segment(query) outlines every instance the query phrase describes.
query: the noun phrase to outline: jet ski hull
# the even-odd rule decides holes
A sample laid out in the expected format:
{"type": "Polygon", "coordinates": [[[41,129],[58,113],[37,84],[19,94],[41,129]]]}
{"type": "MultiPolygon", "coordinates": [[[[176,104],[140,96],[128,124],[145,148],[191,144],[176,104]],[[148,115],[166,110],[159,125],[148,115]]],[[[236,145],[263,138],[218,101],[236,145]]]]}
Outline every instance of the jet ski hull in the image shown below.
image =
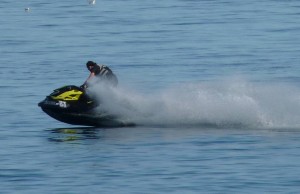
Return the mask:
{"type": "Polygon", "coordinates": [[[51,117],[61,122],[62,122],[73,125],[91,126],[104,127],[116,127],[125,126],[129,125],[122,122],[121,122],[109,115],[104,115],[106,114],[101,115],[90,112],[81,113],[77,112],[57,112],[57,111],[45,108],[42,108],[43,111],[51,117]]]}
{"type": "Polygon", "coordinates": [[[91,126],[102,127],[113,127],[132,126],[132,124],[123,122],[119,120],[116,116],[110,115],[104,112],[100,113],[97,111],[95,111],[96,107],[99,109],[99,104],[92,101],[81,91],[81,89],[75,86],[66,86],[61,88],[57,89],[38,104],[44,112],[53,118],[61,122],[73,125],[91,126]],[[77,98],[75,94],[78,94],[77,98]]]}

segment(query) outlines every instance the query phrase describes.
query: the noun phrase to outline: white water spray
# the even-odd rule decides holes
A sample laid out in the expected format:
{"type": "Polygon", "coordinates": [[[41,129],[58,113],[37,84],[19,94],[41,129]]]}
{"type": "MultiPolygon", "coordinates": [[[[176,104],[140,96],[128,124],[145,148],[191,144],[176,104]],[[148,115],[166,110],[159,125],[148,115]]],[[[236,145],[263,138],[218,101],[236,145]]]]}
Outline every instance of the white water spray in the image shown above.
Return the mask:
{"type": "Polygon", "coordinates": [[[145,95],[122,88],[113,88],[102,85],[93,85],[90,89],[91,93],[97,97],[102,103],[98,110],[104,110],[118,116],[123,120],[132,122],[140,125],[188,126],[186,125],[224,127],[300,127],[300,89],[294,86],[284,85],[264,84],[257,84],[239,80],[227,81],[180,85],[166,90],[154,93],[150,95],[145,95]]]}

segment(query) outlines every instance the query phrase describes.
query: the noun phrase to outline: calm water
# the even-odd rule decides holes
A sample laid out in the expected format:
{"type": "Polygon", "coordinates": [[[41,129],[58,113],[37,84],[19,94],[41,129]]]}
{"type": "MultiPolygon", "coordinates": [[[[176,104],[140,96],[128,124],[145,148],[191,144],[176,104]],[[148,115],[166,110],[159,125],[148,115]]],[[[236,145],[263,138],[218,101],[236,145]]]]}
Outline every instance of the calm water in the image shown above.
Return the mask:
{"type": "Polygon", "coordinates": [[[2,0],[0,7],[0,86],[1,90],[0,113],[0,193],[300,193],[300,86],[300,2],[295,0],[284,1],[272,0],[259,1],[213,0],[163,0],[159,1],[115,0],[99,0],[92,6],[85,0],[75,2],[70,0],[62,1],[55,0],[45,3],[35,0],[20,2],[2,0]],[[76,127],[55,121],[40,110],[37,104],[55,88],[68,84],[81,85],[88,75],[85,64],[89,60],[108,64],[118,76],[120,84],[117,90],[106,92],[100,90],[98,96],[106,97],[106,106],[111,112],[120,114],[122,118],[137,123],[137,127],[119,128],[94,128],[76,127]]]}

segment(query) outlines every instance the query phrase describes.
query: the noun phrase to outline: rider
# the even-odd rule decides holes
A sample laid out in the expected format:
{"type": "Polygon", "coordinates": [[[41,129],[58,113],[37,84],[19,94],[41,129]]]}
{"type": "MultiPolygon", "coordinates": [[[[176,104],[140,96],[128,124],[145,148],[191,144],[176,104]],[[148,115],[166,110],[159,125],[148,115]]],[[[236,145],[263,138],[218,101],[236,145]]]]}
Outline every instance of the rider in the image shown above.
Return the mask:
{"type": "Polygon", "coordinates": [[[92,78],[96,77],[100,80],[102,80],[106,81],[113,86],[117,86],[118,82],[118,80],[114,73],[112,72],[110,68],[104,65],[99,65],[92,61],[88,61],[86,64],[87,68],[90,72],[90,74],[86,81],[85,80],[84,84],[80,87],[87,88],[89,84],[88,83],[92,78]]]}

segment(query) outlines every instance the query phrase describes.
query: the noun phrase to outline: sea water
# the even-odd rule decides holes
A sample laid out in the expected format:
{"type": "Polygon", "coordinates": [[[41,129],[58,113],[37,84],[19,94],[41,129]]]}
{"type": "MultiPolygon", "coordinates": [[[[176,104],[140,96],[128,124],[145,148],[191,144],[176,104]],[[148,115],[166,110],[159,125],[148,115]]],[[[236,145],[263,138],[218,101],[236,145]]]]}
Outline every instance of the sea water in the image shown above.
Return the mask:
{"type": "Polygon", "coordinates": [[[300,189],[300,86],[300,25],[300,2],[295,0],[284,1],[270,0],[261,1],[211,0],[163,0],[159,1],[115,0],[98,0],[91,4],[87,0],[73,1],[69,0],[45,2],[32,0],[23,2],[3,1],[0,6],[0,87],[1,91],[0,112],[0,193],[298,193],[300,189]],[[119,78],[118,88],[95,87],[95,94],[105,102],[104,108],[126,120],[136,123],[136,127],[112,128],[94,128],[68,125],[54,120],[41,111],[37,104],[54,89],[66,85],[81,85],[89,74],[84,64],[89,60],[108,65],[119,78]]]}

